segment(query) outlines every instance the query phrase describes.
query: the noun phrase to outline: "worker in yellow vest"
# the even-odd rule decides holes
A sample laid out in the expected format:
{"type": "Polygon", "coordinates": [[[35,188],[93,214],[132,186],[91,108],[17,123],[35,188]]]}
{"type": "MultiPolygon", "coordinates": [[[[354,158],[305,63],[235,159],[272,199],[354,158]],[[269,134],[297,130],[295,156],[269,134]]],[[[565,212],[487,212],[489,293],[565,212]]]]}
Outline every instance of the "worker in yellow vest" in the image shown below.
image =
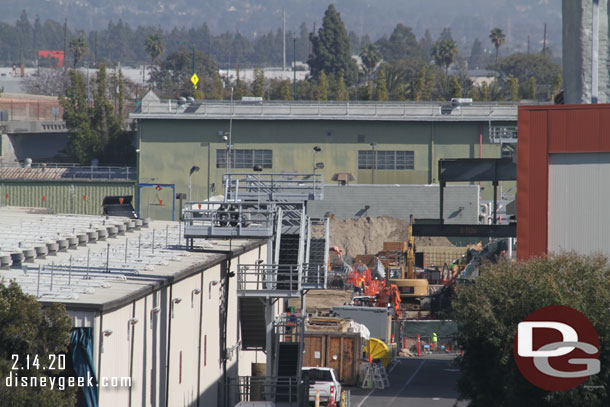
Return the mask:
{"type": "Polygon", "coordinates": [[[431,347],[432,351],[435,351],[437,346],[438,338],[436,333],[434,333],[432,334],[431,343],[431,347]]]}

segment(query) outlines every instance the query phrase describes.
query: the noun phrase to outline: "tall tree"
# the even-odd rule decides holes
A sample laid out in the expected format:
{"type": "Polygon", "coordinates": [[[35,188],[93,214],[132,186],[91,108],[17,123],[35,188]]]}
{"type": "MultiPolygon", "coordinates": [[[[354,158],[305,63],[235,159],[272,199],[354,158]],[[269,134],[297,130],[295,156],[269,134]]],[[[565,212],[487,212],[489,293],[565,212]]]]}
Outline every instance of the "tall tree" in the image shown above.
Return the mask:
{"type": "Polygon", "coordinates": [[[356,64],[351,56],[350,41],[343,22],[334,5],[330,4],[327,9],[324,16],[322,26],[316,35],[312,33],[309,38],[312,44],[312,51],[308,59],[308,64],[310,68],[312,77],[317,80],[323,70],[326,74],[333,75],[339,74],[340,69],[344,71],[347,84],[350,85],[356,82],[357,74],[357,69],[356,64]]]}
{"type": "Polygon", "coordinates": [[[452,75],[449,81],[449,93],[451,98],[461,98],[462,96],[462,92],[463,90],[460,84],[456,75],[452,75]]]}
{"type": "Polygon", "coordinates": [[[92,129],[90,121],[90,110],[88,105],[87,88],[86,81],[82,74],[75,70],[70,70],[69,74],[70,78],[70,82],[65,92],[65,96],[60,96],[60,102],[64,110],[63,119],[68,130],[68,140],[66,152],[69,157],[79,163],[86,164],[90,163],[93,158],[99,158],[101,151],[101,144],[92,129]]]}
{"type": "Polygon", "coordinates": [[[336,100],[342,101],[346,101],[349,100],[349,95],[346,86],[344,76],[344,72],[340,71],[336,79],[336,100]]]}
{"type": "Polygon", "coordinates": [[[531,77],[529,83],[529,98],[532,100],[536,100],[536,79],[535,77],[531,77]]]}
{"type": "Polygon", "coordinates": [[[444,40],[448,40],[453,41],[451,30],[449,27],[445,27],[442,31],[439,36],[439,40],[443,41],[444,40]]]}
{"type": "Polygon", "coordinates": [[[479,39],[475,37],[471,50],[470,55],[468,59],[468,67],[471,69],[479,69],[485,66],[484,61],[485,57],[482,45],[479,39]]]}
{"type": "Polygon", "coordinates": [[[151,59],[151,66],[155,64],[156,59],[162,54],[164,50],[164,46],[163,41],[159,33],[154,33],[147,38],[145,42],[145,48],[151,59]]]}
{"type": "Polygon", "coordinates": [[[438,40],[433,44],[432,51],[432,56],[434,60],[437,65],[445,68],[445,74],[448,75],[448,68],[456,59],[458,51],[457,44],[452,40],[438,40]]]}
{"type": "Polygon", "coordinates": [[[327,101],[328,99],[328,94],[329,86],[327,77],[324,71],[323,71],[319,73],[318,85],[316,91],[317,100],[320,101],[327,101]]]}
{"type": "Polygon", "coordinates": [[[76,388],[68,386],[61,390],[57,387],[46,386],[22,387],[17,381],[25,377],[36,378],[38,383],[51,380],[57,380],[60,376],[68,382],[67,378],[62,373],[56,374],[52,370],[38,369],[36,365],[26,364],[26,358],[37,357],[41,365],[55,355],[66,353],[69,359],[70,330],[72,323],[63,305],[57,304],[43,308],[33,296],[24,294],[17,283],[0,284],[0,354],[0,376],[2,380],[0,387],[0,406],[16,406],[67,407],[74,406],[76,402],[76,388]],[[17,355],[19,361],[23,361],[18,372],[14,370],[12,358],[17,355]],[[5,383],[12,378],[13,385],[8,387],[5,383]]]}
{"type": "Polygon", "coordinates": [[[419,59],[424,57],[424,52],[422,48],[418,43],[416,38],[410,27],[407,27],[402,24],[397,24],[387,41],[384,37],[376,42],[380,48],[385,61],[393,61],[405,58],[417,58],[419,59]]]}
{"type": "Polygon", "coordinates": [[[519,82],[518,78],[514,77],[510,74],[508,78],[510,93],[510,100],[514,101],[518,101],[519,99],[519,82]]]}
{"type": "Polygon", "coordinates": [[[386,78],[385,71],[383,67],[381,67],[377,74],[377,78],[376,82],[374,99],[378,101],[388,101],[388,93],[386,83],[386,78]]]}
{"type": "Polygon", "coordinates": [[[70,51],[73,56],[73,67],[76,68],[77,64],[82,60],[83,56],[87,54],[88,50],[88,46],[86,42],[84,37],[79,35],[79,36],[70,40],[69,47],[70,51]]]}
{"type": "Polygon", "coordinates": [[[254,68],[254,79],[252,83],[252,92],[254,96],[259,97],[264,97],[265,91],[265,80],[264,73],[263,69],[259,68],[254,68]]]}
{"type": "Polygon", "coordinates": [[[370,80],[370,76],[381,59],[381,54],[375,44],[367,44],[363,49],[360,55],[367,80],[370,80]]]}
{"type": "Polygon", "coordinates": [[[495,47],[496,49],[495,62],[497,63],[499,49],[505,42],[505,35],[502,29],[498,28],[493,28],[490,33],[489,37],[492,43],[495,47]]]}

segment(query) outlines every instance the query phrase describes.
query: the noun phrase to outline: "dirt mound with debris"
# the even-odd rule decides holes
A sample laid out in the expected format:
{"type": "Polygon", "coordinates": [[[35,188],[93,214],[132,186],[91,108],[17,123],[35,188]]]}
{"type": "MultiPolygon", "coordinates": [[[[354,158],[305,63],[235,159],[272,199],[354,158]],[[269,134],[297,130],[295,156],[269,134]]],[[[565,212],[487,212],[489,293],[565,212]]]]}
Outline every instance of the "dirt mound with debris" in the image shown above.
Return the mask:
{"type": "MultiPolygon", "coordinates": [[[[336,246],[343,250],[345,256],[348,261],[355,256],[362,254],[375,254],[382,250],[384,241],[406,241],[408,237],[408,228],[409,222],[400,218],[388,217],[361,217],[356,218],[341,220],[333,218],[330,223],[330,242],[331,246],[336,246]]],[[[453,246],[447,238],[443,237],[416,237],[416,247],[431,246],[453,246]]]]}

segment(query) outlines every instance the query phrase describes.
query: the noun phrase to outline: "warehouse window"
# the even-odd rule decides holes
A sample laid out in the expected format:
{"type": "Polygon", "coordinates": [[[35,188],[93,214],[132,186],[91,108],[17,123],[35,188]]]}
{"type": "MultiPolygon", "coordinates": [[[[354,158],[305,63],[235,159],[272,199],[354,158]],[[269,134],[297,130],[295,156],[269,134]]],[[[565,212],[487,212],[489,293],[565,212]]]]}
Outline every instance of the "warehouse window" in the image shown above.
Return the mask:
{"type": "Polygon", "coordinates": [[[374,152],[371,150],[362,150],[358,152],[358,169],[371,169],[386,170],[414,170],[414,151],[384,151],[375,150],[374,152]]]}
{"type": "MultiPolygon", "coordinates": [[[[272,150],[256,149],[258,150],[250,149],[233,149],[231,152],[231,168],[251,169],[256,165],[260,165],[264,168],[272,168],[272,150]]],[[[226,168],[227,162],[226,163],[227,150],[223,149],[216,149],[216,168],[226,168]]]]}

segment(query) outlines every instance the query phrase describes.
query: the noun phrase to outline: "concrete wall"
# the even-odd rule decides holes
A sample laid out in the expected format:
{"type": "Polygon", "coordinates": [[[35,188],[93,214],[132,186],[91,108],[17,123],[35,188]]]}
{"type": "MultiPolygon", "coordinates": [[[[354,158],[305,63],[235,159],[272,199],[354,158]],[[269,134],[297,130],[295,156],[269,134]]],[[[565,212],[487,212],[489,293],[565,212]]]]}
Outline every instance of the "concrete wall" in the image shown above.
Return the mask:
{"type": "MultiPolygon", "coordinates": [[[[179,406],[195,406],[199,400],[201,406],[217,406],[222,396],[222,376],[223,372],[221,334],[223,328],[221,308],[223,284],[209,285],[212,280],[222,280],[228,269],[225,262],[149,294],[123,307],[96,317],[95,324],[95,340],[96,367],[99,377],[132,377],[132,388],[100,388],[100,406],[162,405],[179,406]],[[137,318],[138,322],[134,325],[129,324],[129,318],[137,318]],[[113,330],[110,336],[103,336],[104,330],[113,330]],[[157,305],[161,310],[157,313],[150,312],[157,305]],[[199,335],[200,317],[202,330],[199,335]]],[[[253,351],[242,351],[239,345],[240,341],[236,285],[234,277],[229,284],[229,301],[227,327],[227,348],[235,350],[227,363],[227,370],[230,376],[250,375],[252,362],[265,363],[265,353],[253,351]]],[[[257,259],[266,257],[266,248],[262,246],[242,255],[231,262],[231,271],[237,272],[238,262],[252,264],[257,259]]]]}
{"type": "Polygon", "coordinates": [[[37,161],[48,161],[59,155],[62,150],[66,147],[67,141],[67,133],[48,133],[46,134],[2,134],[0,141],[0,161],[7,162],[13,162],[17,161],[22,162],[27,158],[31,158],[37,161]]]}
{"type": "MultiPolygon", "coordinates": [[[[232,138],[235,149],[271,149],[273,153],[273,168],[264,172],[283,172],[288,171],[311,172],[313,165],[313,146],[319,145],[323,151],[317,154],[316,161],[325,163],[324,174],[326,182],[330,182],[333,174],[343,172],[353,173],[358,184],[369,184],[372,180],[372,170],[358,170],[358,150],[371,150],[370,142],[377,142],[376,150],[403,150],[414,151],[414,170],[375,170],[375,184],[427,184],[437,182],[438,158],[477,158],[481,148],[483,157],[500,157],[499,145],[489,143],[487,122],[352,121],[306,120],[233,120],[232,138]],[[482,134],[482,145],[478,144],[482,134]]],[[[209,179],[216,189],[211,195],[222,193],[222,176],[225,172],[225,168],[216,168],[216,150],[226,150],[226,144],[218,134],[228,131],[229,124],[227,120],[214,120],[144,119],[139,121],[139,182],[176,184],[176,192],[187,193],[190,168],[195,165],[201,167],[200,171],[193,174],[193,200],[199,200],[207,197],[208,163],[208,150],[211,160],[209,179]]],[[[156,205],[158,192],[152,189],[142,191],[141,199],[142,207],[147,206],[150,218],[169,219],[171,211],[161,205],[156,205]]],[[[493,125],[515,125],[514,122],[492,122],[493,125]]],[[[484,195],[491,199],[491,188],[485,188],[484,195]]],[[[247,169],[239,169],[234,172],[252,172],[247,169]]]]}
{"type": "MultiPolygon", "coordinates": [[[[438,219],[440,203],[440,186],[436,185],[372,185],[326,186],[324,192],[324,200],[308,202],[308,214],[313,217],[322,217],[328,212],[332,213],[339,219],[344,219],[365,216],[375,217],[382,216],[390,216],[408,220],[412,213],[416,219],[438,219]]],[[[444,193],[444,219],[449,223],[478,224],[479,200],[479,185],[474,185],[446,186],[444,193]]]]}
{"type": "Polygon", "coordinates": [[[607,103],[610,99],[609,69],[610,65],[609,50],[609,36],[608,27],[609,17],[608,0],[593,1],[589,0],[563,0],[562,12],[563,18],[563,75],[564,99],[566,104],[599,103],[607,103]]]}

